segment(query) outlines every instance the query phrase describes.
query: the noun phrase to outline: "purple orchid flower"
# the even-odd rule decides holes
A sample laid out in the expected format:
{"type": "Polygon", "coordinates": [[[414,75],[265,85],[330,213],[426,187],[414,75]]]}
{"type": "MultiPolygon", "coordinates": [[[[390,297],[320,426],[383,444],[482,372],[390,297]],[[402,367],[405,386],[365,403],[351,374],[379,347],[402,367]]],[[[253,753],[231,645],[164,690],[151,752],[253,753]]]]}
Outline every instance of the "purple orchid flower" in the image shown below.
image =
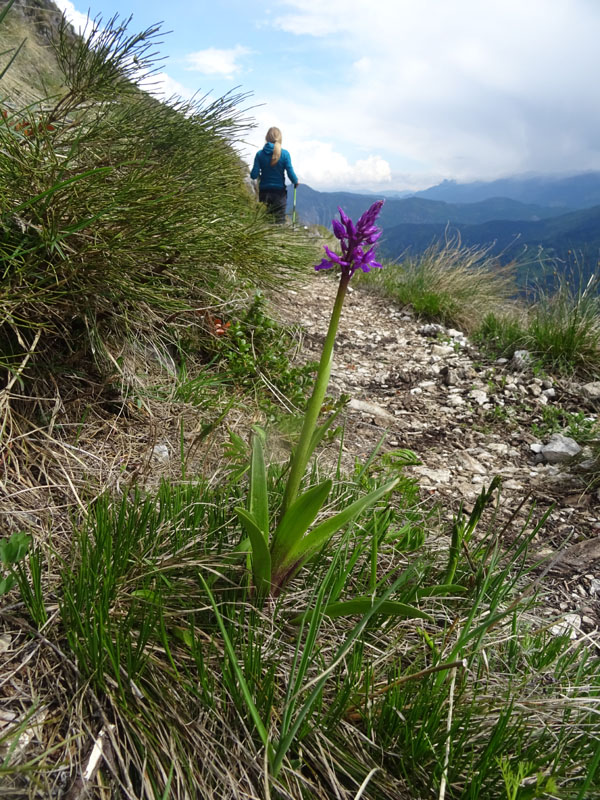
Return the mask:
{"type": "Polygon", "coordinates": [[[325,245],[326,257],[314,268],[317,270],[328,269],[339,265],[343,276],[349,279],[359,267],[364,273],[369,272],[373,268],[381,268],[381,264],[375,260],[375,249],[374,245],[381,235],[382,231],[376,227],[375,223],[385,200],[379,200],[372,205],[360,218],[355,225],[339,206],[340,221],[334,219],[332,223],[333,233],[340,242],[342,253],[340,257],[325,245]],[[364,245],[370,247],[365,252],[364,245]]]}

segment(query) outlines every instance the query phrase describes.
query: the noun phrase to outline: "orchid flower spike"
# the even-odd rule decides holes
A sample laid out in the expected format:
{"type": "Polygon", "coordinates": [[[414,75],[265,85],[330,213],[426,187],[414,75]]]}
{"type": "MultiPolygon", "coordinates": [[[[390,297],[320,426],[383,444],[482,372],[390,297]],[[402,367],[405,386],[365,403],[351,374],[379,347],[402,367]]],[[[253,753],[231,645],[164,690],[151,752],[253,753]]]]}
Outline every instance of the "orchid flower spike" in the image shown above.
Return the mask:
{"type": "Polygon", "coordinates": [[[340,220],[333,219],[332,223],[333,233],[340,242],[342,252],[340,257],[328,247],[324,246],[326,255],[319,264],[315,266],[316,270],[328,269],[339,265],[343,276],[349,279],[359,267],[364,272],[368,272],[373,268],[381,268],[381,264],[375,260],[375,250],[374,245],[381,235],[382,231],[376,227],[376,220],[381,210],[384,200],[379,200],[374,203],[360,218],[356,224],[346,215],[342,208],[338,208],[340,220]],[[369,249],[365,251],[365,244],[369,249]]]}

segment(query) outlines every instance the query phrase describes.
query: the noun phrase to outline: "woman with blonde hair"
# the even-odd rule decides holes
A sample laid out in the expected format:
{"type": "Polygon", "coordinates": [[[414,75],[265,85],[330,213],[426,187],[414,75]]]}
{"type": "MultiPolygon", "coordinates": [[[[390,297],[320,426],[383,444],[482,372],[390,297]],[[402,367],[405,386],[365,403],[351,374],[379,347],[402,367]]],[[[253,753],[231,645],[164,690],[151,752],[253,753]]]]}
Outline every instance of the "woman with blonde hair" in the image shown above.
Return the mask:
{"type": "Polygon", "coordinates": [[[259,201],[266,204],[269,211],[277,222],[283,223],[285,219],[287,196],[285,173],[296,188],[298,184],[298,180],[292,166],[289,152],[282,148],[282,135],[280,129],[276,127],[270,127],[266,135],[266,144],[256,155],[250,177],[254,180],[259,178],[259,201]]]}

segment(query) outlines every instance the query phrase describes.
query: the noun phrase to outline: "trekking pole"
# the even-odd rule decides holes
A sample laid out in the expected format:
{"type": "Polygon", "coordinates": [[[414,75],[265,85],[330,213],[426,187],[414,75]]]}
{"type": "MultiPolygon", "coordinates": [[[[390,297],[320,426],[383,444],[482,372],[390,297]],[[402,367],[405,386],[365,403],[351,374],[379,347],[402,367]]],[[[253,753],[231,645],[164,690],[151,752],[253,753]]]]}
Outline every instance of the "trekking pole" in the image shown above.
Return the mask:
{"type": "Polygon", "coordinates": [[[292,222],[292,226],[295,226],[296,216],[296,192],[297,188],[295,184],[294,187],[293,201],[292,222]]]}

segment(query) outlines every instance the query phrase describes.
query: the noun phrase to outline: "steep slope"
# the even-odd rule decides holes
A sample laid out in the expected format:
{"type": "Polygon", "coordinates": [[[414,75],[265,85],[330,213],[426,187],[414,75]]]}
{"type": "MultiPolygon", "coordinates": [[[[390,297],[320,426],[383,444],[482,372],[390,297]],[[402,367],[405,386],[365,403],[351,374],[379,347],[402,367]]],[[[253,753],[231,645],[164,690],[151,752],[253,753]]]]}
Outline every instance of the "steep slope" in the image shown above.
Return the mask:
{"type": "MultiPolygon", "coordinates": [[[[22,106],[56,94],[65,87],[51,41],[52,33],[58,29],[62,14],[51,0],[15,0],[2,24],[2,43],[0,59],[0,73],[17,52],[17,56],[5,74],[0,80],[0,101],[4,101],[8,95],[22,106]]],[[[0,11],[6,8],[9,3],[5,0],[0,0],[0,11]]]]}

